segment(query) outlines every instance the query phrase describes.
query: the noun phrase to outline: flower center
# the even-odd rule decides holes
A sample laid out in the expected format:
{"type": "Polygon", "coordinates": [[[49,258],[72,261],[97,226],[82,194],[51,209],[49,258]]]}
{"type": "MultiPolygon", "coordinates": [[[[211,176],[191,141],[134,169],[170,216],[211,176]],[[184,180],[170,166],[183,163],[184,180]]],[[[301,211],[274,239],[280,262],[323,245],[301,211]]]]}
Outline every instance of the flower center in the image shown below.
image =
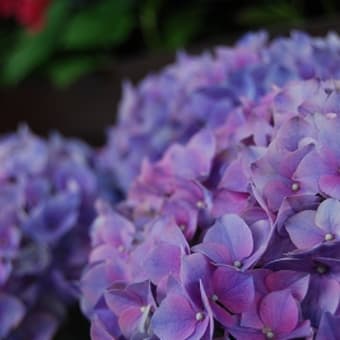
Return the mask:
{"type": "Polygon", "coordinates": [[[196,202],[196,205],[198,209],[204,209],[205,208],[205,204],[204,201],[200,200],[196,202]]]}
{"type": "Polygon", "coordinates": [[[335,236],[334,238],[334,235],[330,233],[326,233],[324,237],[325,242],[326,241],[329,241],[334,240],[335,236]]]}
{"type": "Polygon", "coordinates": [[[272,330],[268,327],[264,327],[262,330],[263,333],[267,339],[272,339],[274,338],[274,334],[272,330]]]}
{"type": "Polygon", "coordinates": [[[317,264],[316,271],[320,274],[325,274],[327,271],[327,267],[325,265],[319,264],[318,266],[317,264]]]}
{"type": "Polygon", "coordinates": [[[242,266],[242,262],[238,260],[236,260],[233,262],[233,266],[237,268],[241,268],[242,266]]]}
{"type": "Polygon", "coordinates": [[[196,320],[198,321],[202,321],[204,318],[204,313],[202,312],[197,312],[195,316],[196,320]]]}
{"type": "Polygon", "coordinates": [[[300,188],[300,187],[299,183],[295,182],[291,185],[291,189],[293,192],[297,192],[300,188]]]}
{"type": "Polygon", "coordinates": [[[325,114],[325,115],[327,119],[335,119],[337,116],[337,114],[333,112],[332,112],[325,114]]]}
{"type": "Polygon", "coordinates": [[[70,192],[77,193],[80,189],[78,182],[74,179],[69,179],[66,184],[67,188],[70,192]]]}
{"type": "Polygon", "coordinates": [[[218,296],[215,294],[213,294],[211,298],[213,302],[214,300],[214,302],[218,301],[218,296]]]}
{"type": "Polygon", "coordinates": [[[184,224],[180,224],[179,227],[181,231],[185,231],[186,227],[186,225],[184,224]]]}

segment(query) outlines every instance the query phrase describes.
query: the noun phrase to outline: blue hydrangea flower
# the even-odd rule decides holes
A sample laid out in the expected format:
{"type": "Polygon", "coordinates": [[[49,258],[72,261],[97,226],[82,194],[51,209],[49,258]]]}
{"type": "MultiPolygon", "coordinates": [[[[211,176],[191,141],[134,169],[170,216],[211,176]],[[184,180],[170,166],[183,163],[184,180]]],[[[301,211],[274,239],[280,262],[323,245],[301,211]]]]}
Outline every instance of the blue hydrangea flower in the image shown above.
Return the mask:
{"type": "MultiPolygon", "coordinates": [[[[159,159],[166,148],[174,142],[187,142],[193,134],[203,127],[218,127],[229,117],[231,112],[242,103],[255,102],[274,87],[281,87],[292,80],[323,79],[336,79],[340,77],[340,38],[334,33],[329,33],[326,38],[313,38],[302,32],[293,32],[290,37],[278,38],[269,42],[266,32],[246,35],[232,47],[220,47],[215,49],[213,53],[205,53],[200,56],[191,56],[181,53],[177,56],[176,62],[157,73],[149,75],[136,86],[126,82],[123,87],[123,94],[118,113],[117,124],[109,130],[107,144],[99,154],[99,168],[125,193],[140,170],[142,161],[145,157],[153,161],[159,159]]],[[[252,124],[250,128],[254,130],[256,125],[252,124]]]]}
{"type": "Polygon", "coordinates": [[[338,152],[338,136],[335,132],[340,120],[335,104],[336,90],[326,90],[332,103],[325,103],[325,88],[332,89],[332,83],[313,79],[289,83],[281,89],[275,88],[255,102],[242,102],[216,127],[204,127],[190,138],[186,144],[172,143],[158,161],[144,160],[140,173],[133,182],[124,201],[113,209],[102,201],[98,207],[98,216],[92,230],[93,245],[88,266],[81,281],[83,310],[92,321],[92,339],[130,337],[171,339],[175,335],[179,339],[215,339],[232,336],[237,339],[269,339],[320,338],[325,331],[325,324],[333,325],[340,311],[340,276],[337,210],[339,202],[336,196],[325,190],[319,178],[330,173],[329,167],[320,166],[310,169],[316,156],[331,157],[338,152]],[[119,307],[128,288],[143,283],[150,286],[151,297],[133,297],[143,306],[124,309],[124,320],[119,307]],[[125,320],[132,320],[133,334],[126,327],[125,320]],[[105,320],[116,320],[114,328],[110,328],[105,320]]]}
{"type": "Polygon", "coordinates": [[[47,141],[32,134],[27,128],[23,127],[16,133],[4,136],[0,140],[0,200],[1,204],[0,215],[0,339],[51,339],[66,314],[66,306],[75,302],[78,295],[78,283],[81,272],[86,262],[90,244],[88,233],[94,214],[93,204],[98,192],[98,182],[92,166],[93,151],[84,143],[74,140],[67,140],[58,135],[54,135],[47,141]]]}

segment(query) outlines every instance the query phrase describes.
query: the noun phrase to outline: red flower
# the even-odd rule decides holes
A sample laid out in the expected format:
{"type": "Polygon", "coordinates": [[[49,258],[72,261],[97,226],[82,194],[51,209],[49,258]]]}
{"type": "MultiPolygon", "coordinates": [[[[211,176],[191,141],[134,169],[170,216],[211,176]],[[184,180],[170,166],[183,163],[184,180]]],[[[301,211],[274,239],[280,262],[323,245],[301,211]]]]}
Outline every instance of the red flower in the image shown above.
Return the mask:
{"type": "Polygon", "coordinates": [[[7,17],[6,18],[11,16],[14,15],[17,4],[17,0],[0,0],[0,16],[5,17],[7,17]]]}
{"type": "Polygon", "coordinates": [[[0,16],[7,17],[13,17],[22,25],[26,27],[31,31],[37,31],[41,29],[44,23],[45,15],[48,6],[51,0],[0,0],[0,16]]]}

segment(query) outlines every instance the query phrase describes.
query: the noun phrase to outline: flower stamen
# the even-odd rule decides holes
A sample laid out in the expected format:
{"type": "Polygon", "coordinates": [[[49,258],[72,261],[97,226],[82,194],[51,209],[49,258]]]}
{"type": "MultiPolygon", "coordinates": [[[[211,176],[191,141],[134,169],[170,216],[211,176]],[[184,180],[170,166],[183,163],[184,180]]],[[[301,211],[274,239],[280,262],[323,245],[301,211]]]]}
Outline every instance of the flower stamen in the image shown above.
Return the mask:
{"type": "Polygon", "coordinates": [[[205,201],[200,200],[196,202],[196,207],[199,209],[204,209],[206,206],[204,202],[205,201]]]}
{"type": "Polygon", "coordinates": [[[334,238],[334,235],[330,233],[326,233],[324,237],[325,242],[326,241],[329,241],[334,240],[335,236],[334,238]]]}
{"type": "Polygon", "coordinates": [[[320,274],[325,274],[327,271],[327,267],[321,264],[320,264],[316,267],[316,271],[320,274]]]}
{"type": "Polygon", "coordinates": [[[264,327],[262,330],[263,333],[267,339],[272,339],[274,338],[274,334],[272,330],[268,327],[264,327]]]}
{"type": "Polygon", "coordinates": [[[186,225],[184,224],[180,224],[179,227],[181,231],[185,231],[186,229],[186,225]]]}
{"type": "Polygon", "coordinates": [[[333,112],[329,112],[331,113],[326,113],[325,115],[327,119],[335,119],[337,116],[337,114],[333,112]]]}
{"type": "Polygon", "coordinates": [[[299,183],[295,182],[291,185],[291,190],[294,192],[298,192],[296,191],[300,190],[300,186],[299,183]]]}
{"type": "Polygon", "coordinates": [[[213,302],[214,302],[218,301],[218,296],[215,294],[213,294],[211,298],[213,302]]]}
{"type": "Polygon", "coordinates": [[[239,269],[240,268],[241,268],[243,264],[242,263],[241,261],[237,260],[236,259],[233,263],[233,266],[239,269]]]}
{"type": "Polygon", "coordinates": [[[202,321],[204,318],[204,313],[202,312],[197,312],[195,316],[196,320],[198,321],[202,321]]]}

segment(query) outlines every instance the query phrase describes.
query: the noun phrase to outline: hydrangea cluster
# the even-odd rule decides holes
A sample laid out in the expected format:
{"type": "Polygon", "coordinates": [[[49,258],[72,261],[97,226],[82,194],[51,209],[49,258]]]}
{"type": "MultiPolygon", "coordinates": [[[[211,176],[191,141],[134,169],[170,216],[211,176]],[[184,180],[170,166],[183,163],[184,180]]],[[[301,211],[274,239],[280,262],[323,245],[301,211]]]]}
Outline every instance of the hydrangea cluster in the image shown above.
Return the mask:
{"type": "Polygon", "coordinates": [[[78,295],[78,282],[88,254],[90,244],[88,234],[88,228],[94,217],[93,203],[98,191],[97,179],[91,165],[93,151],[85,144],[76,140],[67,140],[58,135],[54,135],[47,142],[34,135],[24,126],[17,133],[4,136],[0,139],[0,309],[0,339],[17,340],[25,339],[38,340],[51,339],[64,315],[66,306],[75,302],[78,295]]]}
{"type": "Polygon", "coordinates": [[[232,48],[226,47],[218,47],[213,54],[207,53],[200,56],[189,56],[183,53],[179,54],[176,62],[157,74],[148,75],[135,89],[129,82],[124,84],[123,95],[118,114],[117,124],[109,130],[107,144],[100,153],[99,162],[102,171],[108,173],[108,177],[114,179],[115,185],[126,192],[133,179],[138,175],[143,157],[147,155],[153,161],[158,160],[168,146],[175,142],[186,143],[192,135],[203,127],[213,128],[218,126],[223,122],[230,111],[243,103],[255,101],[271,90],[274,85],[280,87],[292,80],[317,78],[326,80],[332,78],[338,79],[340,75],[340,40],[336,34],[331,33],[324,39],[310,37],[302,32],[295,32],[288,38],[279,38],[269,42],[267,33],[262,32],[247,35],[232,48]]]}
{"type": "MultiPolygon", "coordinates": [[[[82,307],[91,320],[91,336],[93,340],[126,339],[196,339],[234,339],[245,340],[286,339],[336,339],[340,332],[340,82],[335,80],[323,81],[313,80],[292,82],[281,89],[275,88],[256,102],[245,101],[235,109],[224,113],[224,121],[212,126],[208,124],[194,135],[187,144],[173,143],[157,162],[144,161],[139,175],[129,190],[127,199],[114,210],[104,201],[97,201],[98,216],[92,228],[92,248],[88,267],[82,278],[81,285],[83,294],[82,307]]],[[[213,85],[208,92],[217,104],[230,96],[213,85]]]]}

